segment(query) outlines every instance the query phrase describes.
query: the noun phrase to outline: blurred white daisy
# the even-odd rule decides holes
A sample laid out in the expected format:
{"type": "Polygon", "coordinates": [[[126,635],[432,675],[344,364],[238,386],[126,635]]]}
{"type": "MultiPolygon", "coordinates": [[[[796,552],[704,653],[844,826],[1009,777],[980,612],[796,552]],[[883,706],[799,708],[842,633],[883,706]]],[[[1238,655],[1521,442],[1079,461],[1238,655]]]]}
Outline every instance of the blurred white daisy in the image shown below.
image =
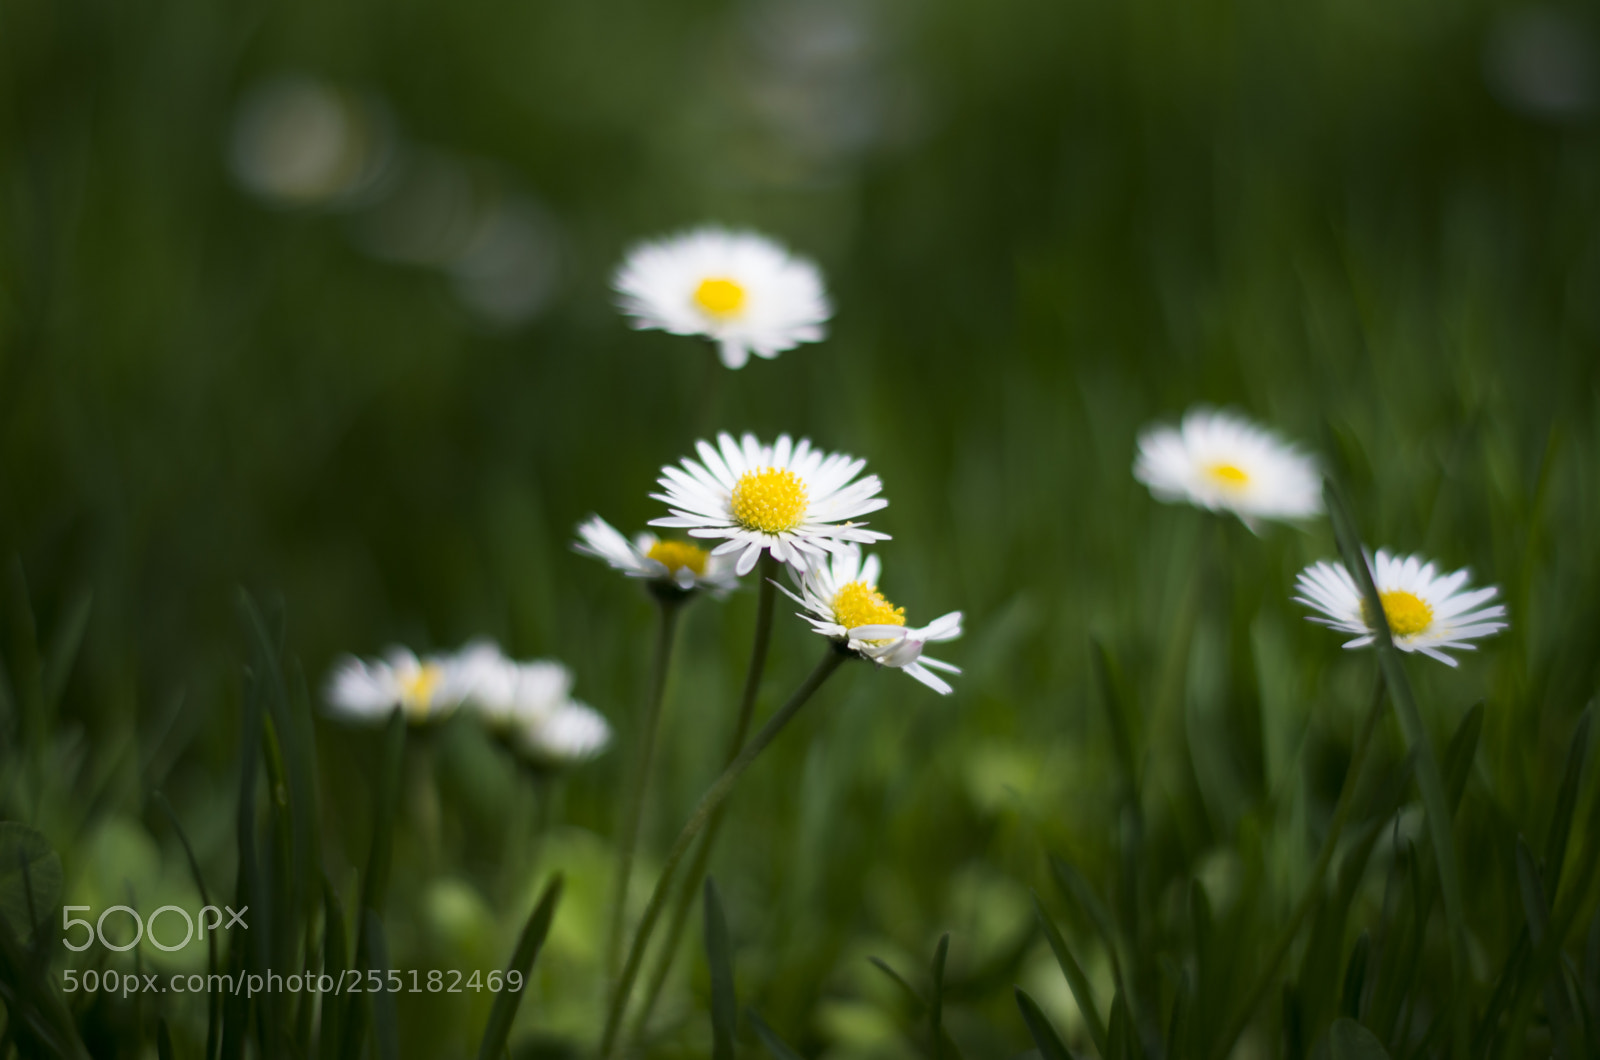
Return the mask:
{"type": "Polygon", "coordinates": [[[588,706],[571,698],[573,675],[565,665],[552,660],[517,661],[506,657],[492,641],[478,641],[463,650],[460,656],[465,703],[480,716],[489,730],[518,753],[539,765],[558,766],[585,761],[601,753],[610,742],[611,730],[604,718],[588,706]]]}
{"type": "Polygon", "coordinates": [[[730,369],[742,368],[751,354],[768,359],[803,342],[821,341],[831,310],[818,269],[811,261],[791,255],[784,247],[758,234],[705,227],[632,247],[613,278],[613,286],[620,296],[620,306],[637,329],[658,329],[681,335],[704,335],[717,343],[722,362],[730,369]]]}
{"type": "Polygon", "coordinates": [[[660,539],[648,532],[640,533],[631,541],[599,516],[594,515],[576,527],[580,540],[573,545],[577,551],[598,558],[627,575],[672,587],[683,592],[704,588],[719,595],[732,589],[737,582],[729,555],[716,556],[689,542],[660,539]]]}
{"type": "Polygon", "coordinates": [[[383,720],[398,705],[412,724],[438,720],[456,708],[464,694],[463,672],[459,658],[433,655],[421,659],[408,649],[395,646],[383,659],[367,660],[348,655],[337,662],[326,684],[324,696],[331,713],[349,720],[375,722],[383,720]]]}
{"type": "Polygon", "coordinates": [[[685,457],[680,467],[664,466],[659,483],[666,492],[650,496],[669,505],[672,516],[651,521],[651,525],[687,530],[690,537],[727,539],[711,551],[713,557],[739,552],[734,571],[740,577],[752,570],[762,549],[770,549],[773,557],[802,571],[813,561],[851,541],[866,543],[886,539],[889,535],[862,527],[854,519],[887,506],[888,501],[877,496],[882,484],[875,474],[856,480],[866,461],[841,454],[826,454],[812,447],[807,438],[795,443],[784,434],[772,446],[762,445],[749,433],[738,442],[723,432],[715,449],[705,441],[696,443],[700,461],[685,457]]]}
{"type": "MultiPolygon", "coordinates": [[[[1469,641],[1494,634],[1506,628],[1504,605],[1485,606],[1499,591],[1495,585],[1482,589],[1465,589],[1469,574],[1465,569],[1443,576],[1419,555],[1392,556],[1380,549],[1369,563],[1395,646],[1405,652],[1420,652],[1452,667],[1459,665],[1443,649],[1474,650],[1469,641]]],[[[1373,643],[1374,637],[1370,616],[1354,579],[1343,564],[1322,560],[1297,575],[1298,602],[1322,614],[1309,620],[1358,636],[1343,646],[1356,649],[1373,643]]]]}
{"type": "Polygon", "coordinates": [[[897,668],[941,694],[949,694],[953,688],[933,671],[960,673],[958,667],[922,655],[927,643],[953,640],[961,635],[961,612],[947,613],[923,628],[906,627],[904,608],[894,607],[877,588],[881,565],[876,555],[863,558],[860,548],[851,543],[811,567],[798,578],[800,594],[783,591],[806,609],[798,614],[809,622],[814,630],[879,665],[897,668]]]}
{"type": "Polygon", "coordinates": [[[1314,460],[1274,434],[1233,413],[1197,407],[1186,413],[1178,429],[1166,426],[1148,428],[1140,434],[1134,474],[1160,501],[1188,503],[1211,510],[1233,512],[1254,531],[1260,520],[1296,520],[1322,512],[1320,473],[1314,460]]]}

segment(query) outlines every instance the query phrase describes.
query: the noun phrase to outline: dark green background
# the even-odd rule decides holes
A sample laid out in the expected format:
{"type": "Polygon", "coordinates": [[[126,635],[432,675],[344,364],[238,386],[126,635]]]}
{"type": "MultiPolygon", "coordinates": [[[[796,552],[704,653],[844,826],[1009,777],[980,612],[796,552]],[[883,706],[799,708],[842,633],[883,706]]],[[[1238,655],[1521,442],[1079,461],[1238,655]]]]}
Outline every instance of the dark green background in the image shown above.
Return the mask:
{"type": "MultiPolygon", "coordinates": [[[[1137,884],[1156,949],[1181,935],[1183,886],[1202,875],[1219,907],[1255,894],[1235,936],[1243,966],[1302,886],[1371,677],[1371,658],[1345,654],[1288,599],[1295,570],[1334,551],[1326,524],[1264,532],[1156,502],[1130,476],[1137,430],[1199,402],[1234,406],[1319,451],[1345,480],[1369,544],[1425,552],[1504,588],[1513,627],[1455,670],[1413,660],[1423,711],[1441,740],[1475,699],[1488,705],[1461,848],[1501,867],[1469,895],[1484,961],[1502,960],[1521,921],[1509,858],[1516,833],[1543,836],[1571,727],[1600,667],[1600,137],[1594,110],[1600,44],[1586,8],[1552,8],[1592,95],[1561,113],[1527,104],[1493,72],[1519,6],[1427,0],[877,3],[823,8],[649,0],[282,3],[3,1],[0,15],[0,553],[15,558],[44,631],[91,591],[94,615],[65,699],[48,794],[7,798],[63,852],[71,896],[109,905],[126,843],[142,851],[144,906],[187,883],[173,836],[145,799],[164,788],[217,880],[230,880],[242,586],[286,616],[287,644],[315,685],[338,652],[453,647],[479,633],[575,668],[578,694],[614,720],[621,746],[567,781],[561,815],[573,827],[534,850],[528,786],[466,725],[442,733],[434,750],[443,810],[434,846],[409,816],[389,912],[403,967],[497,967],[541,874],[561,863],[572,873],[543,988],[521,1025],[593,1034],[606,853],[644,678],[650,607],[634,587],[568,549],[573,524],[595,510],[629,532],[656,515],[652,476],[712,429],[788,431],[865,457],[885,482],[885,592],[917,622],[959,607],[969,634],[939,653],[967,670],[946,700],[895,674],[852,667],[748,778],[718,860],[747,1000],[811,1056],[902,1056],[887,990],[864,955],[919,966],[949,929],[952,971],[973,983],[947,1017],[970,1057],[1010,1055],[1027,1042],[1008,985],[1023,981],[1080,1045],[1071,1003],[1042,944],[1022,945],[1047,852],[1069,856],[1106,894],[1118,890],[1115,767],[1090,665],[1089,636],[1105,641],[1138,714],[1148,832],[1137,884]],[[527,326],[495,329],[469,315],[439,272],[364,254],[348,213],[273,208],[232,182],[226,152],[237,101],[258,80],[288,69],[380,96],[409,140],[497,164],[555,220],[563,265],[551,303],[527,326]],[[705,220],[759,227],[820,262],[837,309],[828,340],[727,374],[697,340],[630,331],[611,305],[607,275],[630,241],[705,220]],[[794,140],[764,100],[775,82],[814,106],[824,129],[864,120],[871,134],[825,149],[794,140]],[[862,26],[859,48],[795,61],[806,11],[862,26]]],[[[749,593],[696,606],[678,658],[646,848],[658,856],[711,774],[729,723],[753,609],[749,593]]],[[[326,858],[345,869],[362,859],[376,736],[321,727],[326,858]]],[[[484,1010],[403,1003],[412,1056],[466,1050],[484,1010]]],[[[663,1005],[663,1042],[705,1042],[703,963],[663,1005]]],[[[765,703],[796,682],[820,646],[798,621],[780,620],[765,703]]]]}

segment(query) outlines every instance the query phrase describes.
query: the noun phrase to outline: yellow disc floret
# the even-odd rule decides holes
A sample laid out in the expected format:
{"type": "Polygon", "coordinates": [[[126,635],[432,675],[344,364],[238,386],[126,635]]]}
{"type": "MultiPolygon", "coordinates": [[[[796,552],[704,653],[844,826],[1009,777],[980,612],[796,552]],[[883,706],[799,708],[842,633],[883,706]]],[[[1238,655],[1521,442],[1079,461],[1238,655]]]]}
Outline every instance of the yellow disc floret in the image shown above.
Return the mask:
{"type": "Polygon", "coordinates": [[[430,712],[434,695],[443,675],[442,667],[436,663],[426,663],[413,672],[399,675],[401,705],[410,715],[424,715],[430,712]]]}
{"type": "Polygon", "coordinates": [[[833,597],[832,606],[836,623],[848,630],[862,626],[875,625],[905,626],[905,608],[896,608],[873,586],[861,581],[856,581],[847,584],[838,590],[833,597]]]}
{"type": "Polygon", "coordinates": [[[713,317],[724,318],[736,315],[743,309],[746,299],[745,288],[734,280],[723,278],[708,278],[699,283],[692,298],[700,309],[713,317]]]}
{"type": "Polygon", "coordinates": [[[792,471],[780,467],[746,471],[738,480],[731,494],[730,505],[732,517],[743,529],[775,534],[793,530],[801,524],[807,511],[808,497],[804,482],[792,471]]]}
{"type": "MultiPolygon", "coordinates": [[[[1385,616],[1393,636],[1402,637],[1418,634],[1429,628],[1433,619],[1433,607],[1408,590],[1388,590],[1379,593],[1385,616]]],[[[1371,618],[1364,600],[1362,606],[1363,619],[1370,625],[1371,618]]]]}
{"type": "Polygon", "coordinates": [[[1224,462],[1219,462],[1211,465],[1206,469],[1209,474],[1218,484],[1232,488],[1240,488],[1248,484],[1250,477],[1248,473],[1236,465],[1224,462]]]}
{"type": "Polygon", "coordinates": [[[664,565],[670,574],[676,574],[685,567],[698,576],[704,576],[709,555],[707,551],[686,542],[661,540],[652,545],[647,553],[647,557],[664,565]]]}

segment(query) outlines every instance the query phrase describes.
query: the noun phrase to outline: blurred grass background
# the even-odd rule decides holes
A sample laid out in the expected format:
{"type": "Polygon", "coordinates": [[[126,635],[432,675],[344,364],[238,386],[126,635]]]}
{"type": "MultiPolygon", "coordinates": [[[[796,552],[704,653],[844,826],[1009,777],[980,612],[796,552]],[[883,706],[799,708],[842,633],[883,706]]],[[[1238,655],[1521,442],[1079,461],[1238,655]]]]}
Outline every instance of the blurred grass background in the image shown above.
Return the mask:
{"type": "MultiPolygon", "coordinates": [[[[1197,401],[1234,406],[1319,450],[1346,481],[1370,545],[1424,552],[1504,588],[1513,627],[1456,670],[1412,665],[1425,715],[1441,741],[1480,699],[1486,727],[1460,825],[1472,888],[1475,976],[1489,983],[1522,924],[1510,844],[1545,834],[1570,733],[1600,667],[1600,180],[1600,37],[1590,8],[1473,2],[924,3],[872,0],[245,3],[0,1],[0,554],[13,557],[43,631],[92,592],[93,614],[51,751],[76,764],[29,793],[13,776],[6,814],[42,829],[64,858],[69,902],[178,901],[190,885],[175,837],[146,799],[166,791],[216,885],[231,878],[241,642],[233,606],[240,585],[273,604],[314,687],[339,652],[451,647],[486,633],[518,655],[560,657],[620,733],[617,750],[560,783],[554,830],[535,838],[536,793],[468,726],[449,726],[407,775],[436,771],[439,819],[407,804],[387,920],[400,967],[499,968],[544,872],[567,869],[568,893],[519,1028],[587,1043],[597,1028],[608,850],[644,677],[651,611],[642,593],[567,549],[573,524],[595,510],[629,532],[656,514],[654,472],[714,429],[790,432],[866,457],[885,482],[885,592],[917,621],[960,607],[970,633],[943,655],[967,669],[947,701],[896,675],[852,667],[747,779],[714,866],[732,919],[742,996],[810,1056],[916,1056],[868,953],[912,969],[951,931],[951,1030],[969,1056],[1017,1055],[1028,1043],[1008,990],[1021,981],[1080,1045],[1076,1010],[1032,924],[1028,887],[1049,895],[1047,852],[1150,914],[1141,950],[1178,953],[1188,880],[1204,879],[1247,968],[1303,886],[1374,670],[1288,602],[1294,571],[1334,552],[1327,526],[1264,533],[1154,502],[1130,477],[1136,431],[1197,401]],[[610,304],[607,274],[631,240],[706,220],[762,228],[823,264],[838,311],[829,340],[727,374],[695,340],[630,331],[610,304]],[[340,195],[258,193],[317,111],[241,162],[249,102],[292,74],[361,117],[375,178],[340,195]],[[1146,830],[1136,862],[1123,861],[1117,768],[1091,665],[1090,636],[1104,642],[1138,718],[1146,830]],[[503,207],[522,221],[501,274],[474,241],[503,207]]],[[[717,768],[747,647],[754,594],[695,605],[677,661],[645,847],[648,870],[717,768]]],[[[340,887],[364,857],[378,736],[320,724],[325,860],[340,887]]],[[[488,1003],[406,996],[399,1007],[409,1056],[465,1055],[488,1003]]],[[[658,1015],[661,1056],[704,1050],[704,964],[685,960],[658,1015]]],[[[818,648],[799,622],[780,621],[764,704],[798,682],[818,648]]],[[[1278,1052],[1270,1011],[1243,1047],[1278,1052]]],[[[1404,750],[1392,721],[1381,735],[1391,764],[1404,750]]],[[[1092,932],[1068,916],[1069,935],[1094,955],[1092,932]]],[[[1364,908],[1384,905],[1375,871],[1364,908]]]]}

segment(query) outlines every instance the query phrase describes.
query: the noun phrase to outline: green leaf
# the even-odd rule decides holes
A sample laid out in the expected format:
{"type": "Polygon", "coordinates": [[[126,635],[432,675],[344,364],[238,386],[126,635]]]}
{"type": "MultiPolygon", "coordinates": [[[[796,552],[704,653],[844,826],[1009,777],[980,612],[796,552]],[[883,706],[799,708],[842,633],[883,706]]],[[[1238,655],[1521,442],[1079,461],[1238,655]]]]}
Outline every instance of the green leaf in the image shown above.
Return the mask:
{"type": "Polygon", "coordinates": [[[564,876],[557,872],[546,885],[524,928],[507,969],[507,974],[513,971],[521,972],[522,989],[514,991],[508,988],[496,996],[479,1051],[480,1060],[497,1060],[504,1051],[521,997],[528,987],[532,968],[548,934],[564,885],[564,876]]]}
{"type": "Polygon", "coordinates": [[[1355,1019],[1361,1018],[1362,998],[1371,944],[1368,932],[1363,931],[1358,937],[1353,947],[1346,968],[1340,1012],[1344,1017],[1355,1019]]]}
{"type": "MultiPolygon", "coordinates": [[[[202,907],[212,905],[208,889],[192,846],[174,810],[163,793],[159,791],[152,793],[152,801],[166,816],[184,851],[187,862],[202,902],[202,907]]],[[[223,998],[221,991],[208,991],[207,1005],[208,1017],[205,1057],[215,1057],[221,1031],[223,998]]],[[[206,934],[208,953],[208,974],[215,976],[219,970],[217,933],[214,929],[206,934]]]]}
{"type": "Polygon", "coordinates": [[[1043,1060],[1073,1060],[1072,1056],[1037,1003],[1020,987],[1014,987],[1014,994],[1024,1022],[1043,1060]]]}
{"type": "Polygon", "coordinates": [[[1345,1016],[1335,1021],[1330,1029],[1330,1050],[1332,1060],[1389,1060],[1389,1055],[1375,1035],[1359,1023],[1345,1016]]]}
{"type": "Polygon", "coordinates": [[[753,1009],[746,1009],[746,1019],[771,1056],[776,1060],[802,1060],[801,1055],[776,1034],[753,1009]]]}
{"type": "Polygon", "coordinates": [[[0,913],[10,925],[20,941],[26,943],[37,928],[49,920],[60,902],[63,880],[62,862],[43,835],[19,822],[0,822],[0,913]]]}
{"type": "Polygon", "coordinates": [[[704,887],[704,935],[710,973],[713,1060],[734,1060],[737,1010],[729,936],[724,911],[714,879],[707,876],[704,887]]]}
{"type": "Polygon", "coordinates": [[[1572,736],[1563,776],[1546,844],[1545,869],[1548,894],[1551,901],[1558,892],[1581,778],[1588,755],[1590,741],[1589,736],[1593,710],[1591,705],[1583,711],[1572,736]]]}
{"type": "Polygon", "coordinates": [[[1088,979],[1057,928],[1046,913],[1038,897],[1035,893],[1033,899],[1036,917],[1047,939],[1083,1017],[1086,1028],[1096,1049],[1102,1057],[1109,1057],[1107,1030],[1099,1015],[1088,979]]]}
{"type": "Polygon", "coordinates": [[[362,883],[361,908],[381,912],[386,897],[392,854],[393,823],[400,794],[400,781],[406,734],[406,721],[401,710],[397,707],[391,714],[385,732],[381,773],[375,786],[375,821],[371,847],[362,883]]]}
{"type": "MultiPolygon", "coordinates": [[[[1343,560],[1362,595],[1365,613],[1371,614],[1377,657],[1408,744],[1417,752],[1416,774],[1424,805],[1426,821],[1438,869],[1449,936],[1454,993],[1459,994],[1465,982],[1466,940],[1461,879],[1453,831],[1453,815],[1429,735],[1418,710],[1404,665],[1394,647],[1383,606],[1365,558],[1355,523],[1340,491],[1331,479],[1325,479],[1324,496],[1343,560]]],[[[1456,1005],[1456,1045],[1465,1047],[1467,1015],[1465,1005],[1456,1005]]]]}
{"type": "MultiPolygon", "coordinates": [[[[366,997],[371,1007],[371,1016],[376,1060],[399,1060],[397,1003],[396,994],[385,988],[367,992],[366,997]]],[[[381,918],[375,911],[369,908],[364,915],[364,933],[368,941],[370,958],[367,966],[369,970],[378,972],[387,986],[389,962],[386,937],[381,918]]]]}
{"type": "Polygon", "coordinates": [[[930,1009],[930,1028],[935,1060],[941,1060],[943,1051],[942,1009],[944,977],[950,937],[948,932],[942,935],[937,945],[931,968],[932,987],[930,1009]]]}
{"type": "Polygon", "coordinates": [[[905,996],[911,1007],[914,1018],[919,1018],[926,1011],[927,1005],[917,990],[886,962],[877,956],[869,956],[869,962],[891,980],[905,996]]]}
{"type": "MultiPolygon", "coordinates": [[[[1529,937],[1535,947],[1541,946],[1549,928],[1550,913],[1548,899],[1532,854],[1524,839],[1519,836],[1516,849],[1516,864],[1518,884],[1526,918],[1529,937]]],[[[1567,1047],[1563,1051],[1570,1056],[1576,1056],[1570,1047],[1575,1038],[1573,1016],[1558,966],[1555,974],[1545,984],[1545,1006],[1553,1037],[1567,1047]]]]}
{"type": "Polygon", "coordinates": [[[1189,1054],[1188,1016],[1192,1001],[1193,990],[1188,973],[1180,973],[1174,996],[1166,1033],[1166,1047],[1168,1060],[1186,1060],[1189,1054]]]}
{"type": "Polygon", "coordinates": [[[1124,993],[1119,989],[1113,999],[1110,1015],[1108,1034],[1108,1060],[1136,1060],[1142,1053],[1124,993]]]}
{"type": "MultiPolygon", "coordinates": [[[[323,882],[324,916],[323,921],[323,970],[337,984],[342,984],[349,964],[345,923],[337,894],[330,882],[325,878],[323,882]]],[[[341,1041],[345,1015],[350,1008],[350,1000],[341,990],[321,994],[321,1019],[318,1054],[321,1060],[336,1060],[341,1041]]]]}

